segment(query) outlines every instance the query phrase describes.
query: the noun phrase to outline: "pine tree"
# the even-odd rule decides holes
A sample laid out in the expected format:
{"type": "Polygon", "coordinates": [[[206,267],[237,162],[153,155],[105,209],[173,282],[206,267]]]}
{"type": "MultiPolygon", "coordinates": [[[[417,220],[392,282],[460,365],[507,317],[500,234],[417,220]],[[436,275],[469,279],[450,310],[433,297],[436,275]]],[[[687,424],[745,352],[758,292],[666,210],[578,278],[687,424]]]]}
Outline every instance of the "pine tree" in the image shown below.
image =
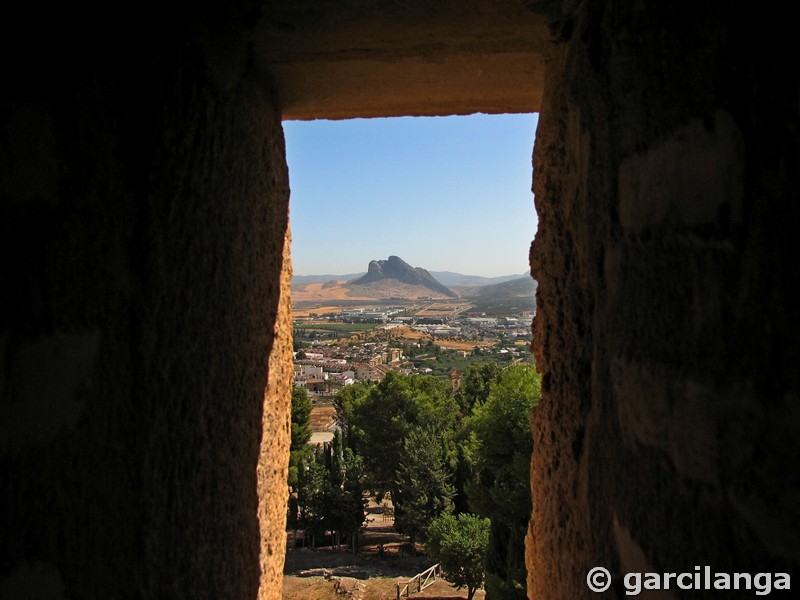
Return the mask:
{"type": "Polygon", "coordinates": [[[291,435],[290,456],[288,478],[288,484],[292,489],[298,486],[300,462],[308,459],[313,450],[308,445],[312,432],[310,418],[312,403],[305,389],[298,387],[293,387],[291,402],[291,435]]]}
{"type": "Polygon", "coordinates": [[[350,537],[354,553],[357,549],[358,533],[365,519],[365,504],[363,490],[363,460],[348,448],[344,448],[343,437],[340,431],[336,430],[332,442],[325,445],[324,460],[327,472],[327,481],[323,491],[325,498],[324,522],[326,527],[334,536],[336,546],[340,545],[344,538],[350,537]]]}
{"type": "Polygon", "coordinates": [[[453,471],[447,460],[447,451],[441,437],[431,426],[424,429],[411,431],[405,440],[399,466],[396,472],[397,493],[393,500],[395,504],[395,525],[403,532],[409,534],[413,545],[417,536],[424,537],[428,524],[440,514],[452,512],[455,489],[452,483],[453,471]]]}
{"type": "Polygon", "coordinates": [[[486,594],[497,600],[524,600],[526,596],[526,572],[524,552],[524,543],[531,507],[530,484],[530,460],[533,444],[530,428],[530,411],[541,396],[540,379],[533,367],[526,365],[511,365],[502,371],[499,381],[492,384],[485,402],[475,407],[470,423],[472,428],[470,453],[474,464],[475,481],[466,487],[470,506],[477,513],[492,520],[486,562],[486,594]]]}

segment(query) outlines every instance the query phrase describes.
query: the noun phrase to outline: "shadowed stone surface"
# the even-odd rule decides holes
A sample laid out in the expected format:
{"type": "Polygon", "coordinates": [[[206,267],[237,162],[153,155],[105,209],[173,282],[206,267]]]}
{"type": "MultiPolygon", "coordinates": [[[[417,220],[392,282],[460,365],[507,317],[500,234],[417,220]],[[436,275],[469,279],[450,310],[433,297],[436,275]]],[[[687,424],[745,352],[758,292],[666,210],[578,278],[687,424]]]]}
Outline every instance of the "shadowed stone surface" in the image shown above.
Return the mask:
{"type": "MultiPolygon", "coordinates": [[[[789,365],[798,358],[798,272],[784,249],[798,223],[798,110],[783,100],[798,97],[798,80],[771,68],[752,70],[755,49],[779,55],[787,38],[773,32],[769,38],[741,36],[739,11],[724,1],[706,4],[583,3],[557,17],[559,44],[554,47],[534,153],[534,188],[540,223],[530,258],[534,277],[539,281],[533,348],[543,376],[543,399],[532,415],[535,447],[532,465],[533,514],[528,539],[529,595],[534,598],[590,598],[585,579],[590,568],[603,565],[619,578],[605,597],[621,597],[626,593],[619,576],[629,570],[692,572],[697,564],[722,572],[797,572],[800,550],[795,536],[800,518],[798,499],[798,371],[789,365]]],[[[708,592],[679,590],[668,597],[707,598],[708,592]]]]}
{"type": "Polygon", "coordinates": [[[435,116],[452,114],[534,112],[539,109],[545,70],[544,53],[548,41],[547,20],[541,13],[542,2],[465,0],[383,2],[332,2],[317,0],[299,4],[277,0],[269,0],[254,35],[256,63],[271,73],[278,85],[285,119],[335,119],[415,115],[435,116]]]}
{"type": "Polygon", "coordinates": [[[35,46],[15,64],[3,101],[0,158],[2,176],[0,358],[0,596],[50,598],[255,598],[261,585],[278,589],[283,558],[291,346],[289,329],[288,186],[280,115],[269,80],[233,59],[223,71],[237,76],[217,79],[205,60],[206,42],[172,14],[161,12],[165,21],[136,30],[91,31],[70,16],[50,41],[60,52],[43,52],[35,46]],[[132,39],[148,40],[132,53],[132,39]],[[259,552],[269,566],[259,569],[259,552]]]}

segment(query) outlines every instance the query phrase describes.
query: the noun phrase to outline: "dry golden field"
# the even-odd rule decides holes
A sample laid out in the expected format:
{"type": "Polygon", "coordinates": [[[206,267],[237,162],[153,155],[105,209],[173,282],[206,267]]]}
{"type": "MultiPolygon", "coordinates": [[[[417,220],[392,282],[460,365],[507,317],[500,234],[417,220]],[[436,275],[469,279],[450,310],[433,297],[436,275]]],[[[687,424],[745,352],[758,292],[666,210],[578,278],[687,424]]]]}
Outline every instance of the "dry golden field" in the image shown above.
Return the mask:
{"type": "Polygon", "coordinates": [[[342,300],[370,300],[374,298],[370,296],[359,295],[355,293],[351,294],[351,289],[343,286],[346,281],[339,281],[334,284],[329,283],[310,283],[292,287],[291,291],[292,301],[313,301],[317,300],[321,301],[342,300]]]}
{"type": "Polygon", "coordinates": [[[308,317],[312,314],[327,314],[331,313],[338,314],[344,309],[340,306],[324,306],[297,307],[292,308],[292,318],[304,317],[308,317]]]}

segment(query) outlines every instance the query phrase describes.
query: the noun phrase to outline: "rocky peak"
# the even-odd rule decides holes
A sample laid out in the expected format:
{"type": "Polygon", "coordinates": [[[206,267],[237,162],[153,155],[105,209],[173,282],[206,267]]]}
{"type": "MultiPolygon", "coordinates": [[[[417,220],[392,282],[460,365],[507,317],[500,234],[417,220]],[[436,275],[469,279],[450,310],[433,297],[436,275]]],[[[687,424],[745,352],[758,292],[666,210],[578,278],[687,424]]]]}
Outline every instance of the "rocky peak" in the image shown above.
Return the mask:
{"type": "Polygon", "coordinates": [[[369,263],[367,273],[361,277],[350,282],[350,285],[366,285],[386,279],[393,279],[405,284],[422,286],[449,297],[458,297],[454,292],[439,282],[425,269],[418,267],[413,267],[397,256],[391,256],[386,260],[373,260],[369,263]]]}

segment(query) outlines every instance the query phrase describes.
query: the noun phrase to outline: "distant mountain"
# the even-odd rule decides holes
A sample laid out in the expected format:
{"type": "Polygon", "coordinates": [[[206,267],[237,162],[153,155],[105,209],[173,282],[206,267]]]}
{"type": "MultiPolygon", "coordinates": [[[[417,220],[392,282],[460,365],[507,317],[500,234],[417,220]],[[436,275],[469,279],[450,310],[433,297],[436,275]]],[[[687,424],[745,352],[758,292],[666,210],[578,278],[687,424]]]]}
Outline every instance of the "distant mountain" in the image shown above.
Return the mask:
{"type": "Polygon", "coordinates": [[[390,257],[386,260],[373,260],[369,263],[367,274],[347,283],[347,287],[356,287],[385,288],[386,284],[391,285],[393,281],[409,286],[421,286],[438,295],[454,298],[458,297],[458,295],[438,281],[426,270],[420,267],[413,267],[395,255],[390,257]]]}
{"type": "Polygon", "coordinates": [[[535,292],[537,287],[537,282],[528,275],[511,281],[475,288],[461,288],[467,300],[474,304],[471,310],[489,315],[506,315],[536,310],[535,292]]]}
{"type": "Polygon", "coordinates": [[[496,284],[479,287],[467,295],[472,299],[481,299],[520,296],[524,296],[531,297],[537,289],[537,282],[528,275],[522,277],[496,284]]]}
{"type": "MultiPolygon", "coordinates": [[[[457,286],[465,288],[484,286],[500,283],[529,276],[530,272],[520,274],[491,277],[487,277],[475,275],[470,275],[447,271],[429,271],[430,275],[443,285],[449,287],[457,286]]],[[[294,275],[292,281],[292,285],[300,285],[316,283],[326,283],[332,281],[350,281],[365,275],[364,271],[359,273],[346,274],[300,275],[294,275]]]]}
{"type": "Polygon", "coordinates": [[[343,280],[351,280],[364,275],[364,271],[359,273],[342,275],[294,275],[292,279],[292,285],[300,285],[314,283],[326,283],[330,281],[343,280]]]}
{"type": "Polygon", "coordinates": [[[433,271],[429,273],[444,285],[451,287],[455,286],[468,287],[482,286],[496,284],[524,277],[531,272],[513,275],[490,277],[471,275],[466,275],[447,271],[441,272],[433,271]]]}
{"type": "Polygon", "coordinates": [[[473,276],[450,272],[429,272],[424,269],[412,267],[394,255],[387,260],[371,261],[369,272],[347,275],[320,275],[294,276],[292,283],[292,302],[308,302],[385,300],[391,298],[405,298],[410,299],[428,296],[435,298],[462,297],[475,303],[478,310],[501,314],[505,311],[534,310],[536,283],[529,274],[492,277],[473,276]],[[459,285],[448,283],[451,281],[461,281],[459,285]],[[486,281],[491,282],[487,285],[476,285],[486,281]]]}

